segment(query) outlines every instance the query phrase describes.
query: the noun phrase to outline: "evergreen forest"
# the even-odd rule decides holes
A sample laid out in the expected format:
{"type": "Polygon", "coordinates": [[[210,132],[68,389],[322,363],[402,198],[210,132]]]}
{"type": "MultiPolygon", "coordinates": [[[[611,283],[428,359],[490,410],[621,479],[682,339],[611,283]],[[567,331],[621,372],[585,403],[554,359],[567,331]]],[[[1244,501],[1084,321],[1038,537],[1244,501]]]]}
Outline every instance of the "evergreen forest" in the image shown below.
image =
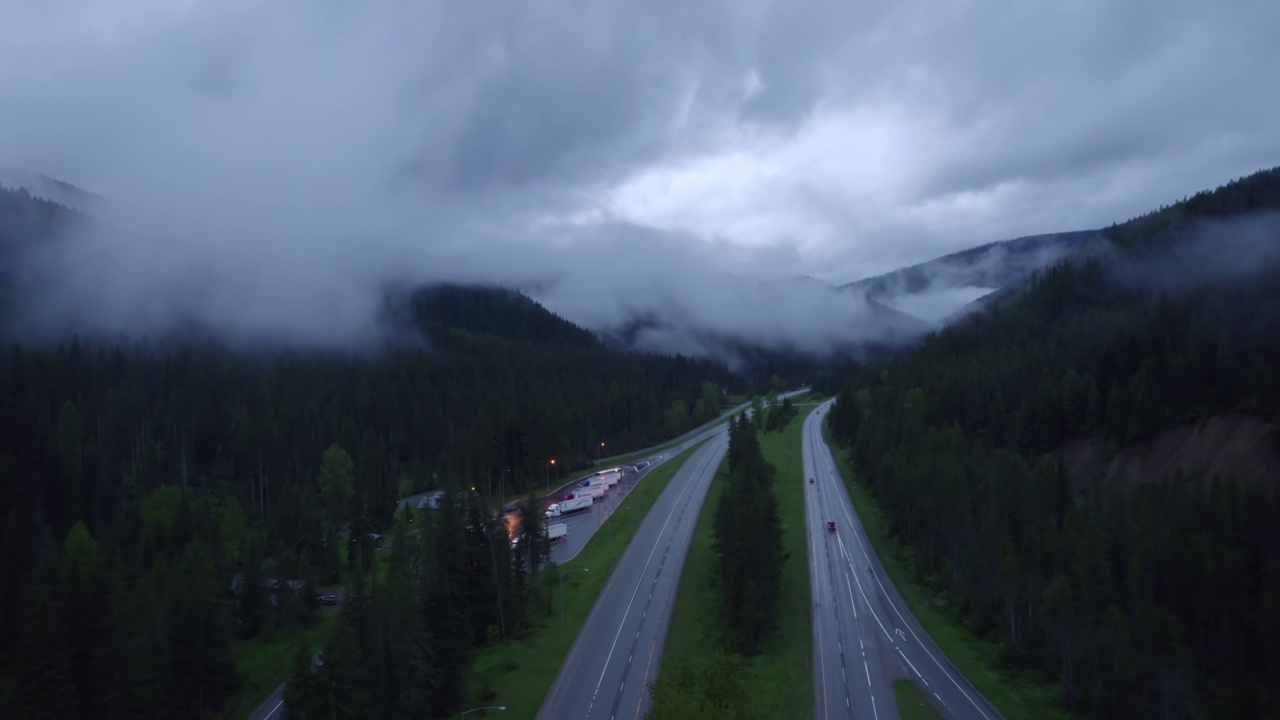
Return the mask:
{"type": "MultiPolygon", "coordinates": [[[[232,641],[315,624],[318,592],[348,584],[340,618],[324,644],[331,656],[314,678],[301,674],[306,697],[327,697],[349,717],[400,717],[407,706],[445,717],[462,701],[462,680],[474,647],[523,632],[545,597],[526,587],[526,572],[546,557],[513,558],[505,527],[491,517],[489,500],[540,493],[552,476],[590,466],[596,458],[651,445],[717,416],[724,392],[745,392],[750,382],[718,362],[617,351],[513,290],[445,286],[420,289],[389,302],[389,317],[421,340],[347,353],[282,348],[230,349],[200,336],[122,340],[71,336],[58,343],[31,343],[10,327],[0,359],[0,491],[4,496],[0,562],[0,717],[215,717],[243,681],[228,647],[232,641]],[[385,550],[377,550],[373,534],[396,526],[397,499],[436,488],[454,490],[437,513],[404,510],[385,550]],[[409,517],[429,520],[422,531],[399,538],[409,517]]],[[[70,211],[19,192],[0,190],[0,261],[9,261],[79,218],[70,211]]]]}
{"type": "Polygon", "coordinates": [[[1107,457],[1138,457],[1165,433],[1237,415],[1269,427],[1269,442],[1249,449],[1248,466],[1273,464],[1280,447],[1280,278],[1280,168],[1254,175],[1106,230],[1115,251],[1061,264],[1036,276],[1023,292],[929,337],[913,352],[894,359],[822,373],[814,387],[839,395],[827,424],[887,514],[896,545],[918,583],[975,633],[1001,644],[1003,663],[1059,684],[1066,709],[1092,718],[1280,718],[1280,502],[1273,476],[1172,471],[1159,478],[1121,474],[1106,483],[1082,476],[1068,449],[1087,439],[1102,443],[1107,457]]]}

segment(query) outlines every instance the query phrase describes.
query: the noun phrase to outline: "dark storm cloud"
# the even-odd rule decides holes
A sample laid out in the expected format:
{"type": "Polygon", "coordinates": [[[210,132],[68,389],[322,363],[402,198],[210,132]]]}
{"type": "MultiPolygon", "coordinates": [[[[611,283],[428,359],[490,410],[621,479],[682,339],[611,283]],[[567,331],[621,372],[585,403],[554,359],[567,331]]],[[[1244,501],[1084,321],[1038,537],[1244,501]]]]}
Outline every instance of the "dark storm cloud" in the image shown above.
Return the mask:
{"type": "Polygon", "coordinates": [[[114,206],[73,253],[38,258],[39,272],[58,293],[35,312],[48,328],[67,318],[137,331],[195,316],[233,333],[286,335],[303,342],[359,342],[385,283],[459,279],[505,282],[535,289],[555,311],[606,330],[645,312],[683,315],[693,328],[798,344],[864,337],[872,326],[854,306],[824,319],[825,290],[787,281],[802,274],[840,283],[996,239],[1106,225],[1280,160],[1280,101],[1273,92],[1280,5],[1265,1],[1030,4],[1014,2],[609,2],[418,2],[71,0],[57,5],[18,0],[0,8],[0,164],[43,172],[107,195],[114,206]]]}

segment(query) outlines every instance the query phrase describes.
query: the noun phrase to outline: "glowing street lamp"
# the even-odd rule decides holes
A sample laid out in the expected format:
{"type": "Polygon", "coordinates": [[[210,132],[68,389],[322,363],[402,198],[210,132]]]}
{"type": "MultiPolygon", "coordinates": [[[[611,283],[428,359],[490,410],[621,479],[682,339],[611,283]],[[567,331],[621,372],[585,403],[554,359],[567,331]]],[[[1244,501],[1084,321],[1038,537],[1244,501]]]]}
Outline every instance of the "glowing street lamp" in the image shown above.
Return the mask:
{"type": "Polygon", "coordinates": [[[551,458],[548,463],[546,470],[546,481],[547,491],[549,494],[549,479],[550,471],[556,464],[555,458],[551,458]]]}
{"type": "Polygon", "coordinates": [[[597,448],[597,461],[599,461],[601,453],[601,449],[605,448],[606,443],[602,441],[599,444],[597,448]]]}

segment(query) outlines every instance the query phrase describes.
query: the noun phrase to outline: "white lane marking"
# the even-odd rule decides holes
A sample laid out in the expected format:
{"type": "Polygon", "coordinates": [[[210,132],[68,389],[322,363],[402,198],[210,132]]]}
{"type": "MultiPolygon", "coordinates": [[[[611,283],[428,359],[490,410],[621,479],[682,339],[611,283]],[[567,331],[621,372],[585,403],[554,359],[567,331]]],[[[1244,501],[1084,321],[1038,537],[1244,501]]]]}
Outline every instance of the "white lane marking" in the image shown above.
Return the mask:
{"type": "Polygon", "coordinates": [[[282,698],[262,720],[269,720],[280,708],[284,703],[282,698]]]}
{"type": "MultiPolygon", "coordinates": [[[[859,616],[858,615],[856,604],[849,580],[848,574],[846,574],[846,583],[851,603],[853,607],[855,619],[859,616]]],[[[861,643],[861,636],[860,641],[861,643]]]]}
{"type": "Polygon", "coordinates": [[[904,652],[899,648],[899,653],[903,659],[912,670],[921,680],[923,682],[928,686],[928,682],[918,670],[910,661],[906,656],[904,652]]]}
{"type": "MultiPolygon", "coordinates": [[[[956,679],[952,672],[940,662],[920,639],[911,624],[907,622],[898,608],[896,603],[890,602],[891,609],[895,612],[912,636],[940,670],[985,719],[990,720],[990,718],[973,698],[956,679]]],[[[854,521],[849,511],[849,502],[840,502],[841,509],[854,531],[855,538],[864,557],[870,557],[862,541],[861,534],[858,530],[862,525],[854,525],[854,521]]],[[[839,476],[829,449],[823,440],[818,443],[825,452],[817,453],[831,474],[839,476]]],[[[883,596],[889,597],[878,574],[874,576],[883,596]]],[[[865,594],[859,581],[859,589],[865,594]]],[[[872,614],[879,620],[873,609],[872,614]]]]}
{"type": "MultiPolygon", "coordinates": [[[[592,705],[597,697],[612,656],[616,648],[617,643],[635,599],[643,583],[637,582],[636,589],[628,603],[627,608],[624,612],[624,616],[619,624],[619,628],[602,668],[602,672],[593,694],[592,705]]],[[[681,505],[680,499],[692,488],[695,483],[686,483],[685,489],[677,495],[677,501],[673,506],[659,531],[659,537],[663,536],[672,517],[681,505]]],[[[656,543],[648,557],[639,577],[643,578],[648,569],[657,548],[656,543]]],[[[704,469],[708,462],[703,462],[704,469]]]]}
{"type": "MultiPolygon", "coordinates": [[[[868,608],[882,631],[889,640],[891,645],[895,644],[893,637],[887,630],[879,618],[857,575],[856,569],[853,568],[852,562],[849,563],[853,571],[854,580],[859,586],[859,592],[867,602],[868,608]]],[[[837,535],[838,542],[843,546],[843,540],[837,535]]]]}

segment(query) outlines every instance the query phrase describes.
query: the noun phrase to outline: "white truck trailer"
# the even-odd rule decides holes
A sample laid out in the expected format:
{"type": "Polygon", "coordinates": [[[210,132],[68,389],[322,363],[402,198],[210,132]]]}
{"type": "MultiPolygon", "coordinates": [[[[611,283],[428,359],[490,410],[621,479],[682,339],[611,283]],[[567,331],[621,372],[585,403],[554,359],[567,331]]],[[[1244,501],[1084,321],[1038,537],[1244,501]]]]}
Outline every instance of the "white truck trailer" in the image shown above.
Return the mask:
{"type": "Polygon", "coordinates": [[[551,504],[547,509],[544,514],[546,518],[552,518],[561,516],[576,511],[587,509],[591,506],[594,501],[592,497],[579,496],[575,494],[573,499],[564,500],[551,504]]]}
{"type": "Polygon", "coordinates": [[[615,469],[594,474],[580,481],[577,486],[581,488],[594,487],[599,486],[607,488],[616,485],[620,481],[622,474],[621,469],[615,469]]]}
{"type": "Polygon", "coordinates": [[[607,488],[602,485],[576,488],[573,493],[575,498],[590,498],[592,499],[604,496],[607,488]]]}
{"type": "MultiPolygon", "coordinates": [[[[568,533],[567,528],[567,524],[563,523],[548,524],[546,530],[548,539],[553,542],[560,541],[566,541],[568,533]]],[[[517,548],[526,536],[522,533],[517,535],[511,541],[512,549],[517,548]]]]}

